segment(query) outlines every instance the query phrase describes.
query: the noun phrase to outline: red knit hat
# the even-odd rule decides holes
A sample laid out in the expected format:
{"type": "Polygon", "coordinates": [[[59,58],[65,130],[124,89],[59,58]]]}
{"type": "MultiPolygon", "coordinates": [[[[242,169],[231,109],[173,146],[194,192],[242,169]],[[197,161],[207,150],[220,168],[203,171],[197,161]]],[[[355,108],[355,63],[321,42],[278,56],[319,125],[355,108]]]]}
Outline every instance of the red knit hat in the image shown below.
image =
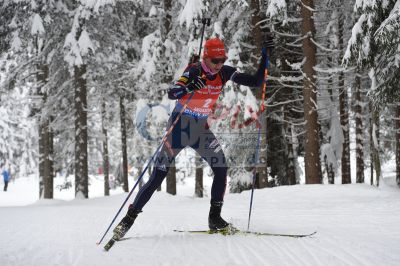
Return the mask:
{"type": "Polygon", "coordinates": [[[203,58],[211,58],[222,57],[226,58],[224,43],[218,38],[212,38],[214,39],[210,39],[205,42],[204,49],[203,58]]]}

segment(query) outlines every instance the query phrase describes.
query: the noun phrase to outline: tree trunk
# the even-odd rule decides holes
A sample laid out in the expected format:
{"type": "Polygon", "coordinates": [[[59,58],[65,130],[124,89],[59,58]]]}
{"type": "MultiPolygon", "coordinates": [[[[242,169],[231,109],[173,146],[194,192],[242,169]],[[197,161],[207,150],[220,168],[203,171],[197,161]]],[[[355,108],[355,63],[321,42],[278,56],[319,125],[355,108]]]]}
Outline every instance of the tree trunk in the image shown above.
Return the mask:
{"type": "MultiPolygon", "coordinates": [[[[287,154],[288,162],[285,164],[287,168],[286,171],[287,175],[287,179],[288,185],[295,185],[297,182],[296,177],[295,160],[296,160],[294,151],[293,147],[293,143],[292,128],[289,122],[285,122],[286,141],[287,143],[286,148],[287,146],[287,154]]],[[[285,115],[285,121],[288,121],[288,117],[289,116],[285,115]]],[[[284,113],[287,114],[287,112],[284,113]]]]}
{"type": "MultiPolygon", "coordinates": [[[[267,118],[266,111],[260,117],[263,121],[260,120],[261,124],[261,134],[259,154],[259,164],[254,166],[257,167],[257,177],[256,184],[257,188],[262,188],[267,187],[268,183],[267,155],[267,118]]],[[[254,55],[258,55],[253,57],[254,59],[253,63],[256,67],[259,63],[257,57],[260,53],[262,48],[263,36],[260,27],[258,23],[262,20],[261,15],[260,5],[260,1],[256,0],[251,0],[250,7],[253,12],[251,19],[252,31],[252,37],[254,41],[255,45],[253,52],[254,55]]],[[[262,89],[259,89],[256,98],[260,101],[262,97],[262,89]]]]}
{"type": "Polygon", "coordinates": [[[176,195],[177,191],[176,186],[176,171],[175,162],[172,162],[169,169],[166,179],[166,192],[172,195],[176,195]]]}
{"type": "MultiPolygon", "coordinates": [[[[342,178],[342,184],[346,184],[351,183],[350,150],[349,123],[348,104],[348,97],[347,90],[345,87],[345,80],[344,72],[341,71],[339,74],[339,99],[340,119],[341,125],[343,132],[344,140],[342,146],[341,166],[342,178]]],[[[338,17],[338,34],[339,48],[341,52],[344,48],[343,45],[343,18],[340,14],[338,17]]],[[[340,54],[340,58],[342,58],[342,52],[340,54]]]]}
{"type": "MultiPolygon", "coordinates": [[[[139,166],[137,174],[137,177],[138,179],[143,170],[143,167],[141,166],[139,166]]],[[[139,189],[142,188],[142,187],[144,183],[143,178],[141,178],[141,180],[139,182],[139,189]]]]}
{"type": "MultiPolygon", "coordinates": [[[[287,173],[287,167],[289,163],[287,154],[287,149],[285,131],[285,125],[281,121],[272,118],[268,118],[267,120],[268,127],[267,125],[268,146],[268,154],[269,175],[274,178],[273,185],[281,186],[282,185],[288,185],[289,183],[287,173]]],[[[267,108],[277,116],[281,117],[282,121],[284,118],[284,110],[282,113],[282,107],[281,107],[272,109],[273,108],[267,108]]],[[[268,180],[263,180],[264,185],[268,180]]],[[[260,153],[264,152],[260,150],[260,153]]],[[[259,181],[259,178],[256,180],[259,181]]],[[[263,167],[264,165],[260,166],[263,167]]]]}
{"type": "Polygon", "coordinates": [[[317,89],[315,86],[315,72],[314,68],[316,64],[316,49],[315,45],[311,40],[315,32],[315,28],[312,11],[314,8],[313,0],[304,0],[301,8],[302,18],[302,33],[305,38],[303,40],[303,53],[306,59],[303,69],[304,75],[305,73],[303,94],[304,100],[304,114],[306,123],[305,128],[306,132],[305,137],[305,168],[306,184],[317,184],[321,183],[321,179],[320,175],[321,171],[319,156],[319,134],[317,106],[317,89]]]}
{"type": "MultiPolygon", "coordinates": [[[[165,15],[163,18],[163,24],[161,30],[162,40],[165,41],[168,37],[169,32],[171,31],[172,23],[172,17],[171,13],[172,5],[172,0],[163,0],[165,15]]],[[[176,189],[177,184],[176,183],[176,176],[177,170],[176,172],[175,161],[171,165],[171,166],[167,175],[166,186],[167,193],[174,195],[176,195],[177,190],[176,189]]],[[[163,74],[163,82],[168,84],[173,81],[173,77],[168,64],[164,64],[163,74]]],[[[163,53],[163,57],[167,59],[164,49],[163,53]]]]}
{"type": "Polygon", "coordinates": [[[324,159],[325,161],[325,167],[327,172],[328,184],[334,184],[335,182],[335,176],[333,166],[331,162],[330,164],[327,160],[327,159],[326,155],[324,159]]]}
{"type": "MultiPolygon", "coordinates": [[[[49,126],[49,169],[50,177],[49,184],[49,188],[51,188],[51,198],[53,198],[54,194],[54,179],[56,176],[54,165],[54,133],[53,129],[49,126]]],[[[49,124],[53,121],[53,117],[50,117],[49,120],[49,124]]]]}
{"type": "Polygon", "coordinates": [[[122,173],[123,189],[126,193],[127,192],[129,191],[128,178],[128,171],[127,150],[127,138],[126,119],[126,115],[124,101],[123,97],[121,95],[120,100],[120,111],[121,131],[121,137],[122,149],[121,147],[122,153],[122,173]]]}
{"type": "Polygon", "coordinates": [[[44,180],[43,178],[44,189],[43,198],[48,199],[53,199],[53,178],[52,167],[51,140],[51,135],[49,125],[50,125],[49,120],[50,119],[46,119],[43,125],[43,135],[44,157],[44,180]]]}
{"type": "Polygon", "coordinates": [[[172,21],[171,11],[172,7],[172,0],[163,0],[164,4],[165,16],[163,20],[162,37],[164,41],[167,37],[171,29],[172,21]]]}
{"type": "Polygon", "coordinates": [[[379,152],[379,140],[380,136],[379,131],[379,111],[375,109],[372,114],[372,123],[373,130],[372,128],[373,150],[373,159],[376,176],[376,186],[379,187],[380,180],[381,176],[381,165],[379,152]]]}
{"type": "Polygon", "coordinates": [[[342,184],[346,184],[351,183],[350,155],[350,146],[349,127],[348,102],[347,91],[344,87],[344,75],[340,73],[339,80],[339,95],[340,115],[340,119],[343,132],[344,140],[342,146],[341,166],[342,178],[342,184]]]}
{"type": "Polygon", "coordinates": [[[39,149],[39,194],[39,198],[43,198],[44,196],[44,175],[45,177],[44,168],[45,154],[44,149],[45,133],[44,135],[45,128],[44,124],[40,121],[40,117],[39,119],[38,128],[39,141],[38,139],[39,149]]]}
{"type": "Polygon", "coordinates": [[[87,121],[87,98],[86,77],[85,79],[86,71],[86,65],[79,66],[74,66],[75,97],[75,167],[75,198],[88,198],[88,144],[87,121]]]}
{"type": "MultiPolygon", "coordinates": [[[[294,185],[298,183],[298,178],[296,175],[297,157],[297,153],[294,147],[294,143],[296,142],[296,137],[293,136],[293,127],[292,123],[293,115],[291,111],[293,105],[289,104],[285,104],[283,112],[283,137],[285,145],[283,148],[285,152],[283,156],[283,164],[286,168],[285,171],[286,180],[288,185],[294,185]]],[[[281,57],[281,65],[280,70],[282,74],[280,75],[288,75],[285,73],[292,73],[292,69],[290,65],[289,67],[288,61],[293,61],[292,56],[288,51],[283,51],[281,57]]],[[[296,97],[293,92],[293,90],[290,86],[285,86],[281,89],[282,93],[278,101],[283,101],[290,99],[296,97]]],[[[290,31],[287,27],[284,31],[290,31]]],[[[288,85],[295,83],[288,82],[287,81],[288,85]]],[[[269,161],[269,165],[271,165],[271,161],[269,161]]]]}
{"type": "Polygon", "coordinates": [[[369,122],[370,128],[369,126],[370,144],[370,184],[373,185],[374,183],[374,155],[373,133],[373,113],[374,111],[372,106],[372,102],[370,100],[369,105],[369,112],[370,116],[369,118],[369,122]]]}
{"type": "MultiPolygon", "coordinates": [[[[335,184],[335,176],[336,174],[333,166],[333,162],[328,162],[327,158],[325,155],[324,161],[327,174],[328,184],[335,184]]],[[[331,75],[331,76],[328,80],[328,90],[332,107],[329,108],[332,109],[331,114],[335,115],[337,112],[335,107],[333,107],[335,102],[335,99],[333,95],[333,91],[336,86],[331,75]]],[[[329,56],[328,57],[329,67],[333,67],[336,66],[336,62],[334,61],[333,57],[329,56]]],[[[328,127],[332,128],[332,117],[331,120],[328,127]]],[[[330,136],[328,142],[331,143],[331,138],[330,136]]],[[[334,45],[333,43],[332,46],[334,45]]]]}
{"type": "Polygon", "coordinates": [[[398,103],[396,107],[396,180],[399,187],[400,187],[400,104],[398,103]]]}
{"type": "Polygon", "coordinates": [[[106,105],[104,97],[102,100],[101,110],[102,126],[102,136],[103,152],[102,150],[103,164],[104,184],[104,193],[105,197],[110,195],[110,190],[109,169],[109,163],[108,142],[108,134],[106,126],[106,105]]]}
{"type": "MultiPolygon", "coordinates": [[[[53,198],[53,182],[52,159],[52,138],[49,126],[50,126],[50,117],[44,117],[43,120],[39,118],[39,181],[40,179],[39,188],[40,198],[51,199],[53,198]]],[[[41,92],[43,85],[47,83],[49,72],[49,67],[45,64],[41,64],[43,65],[38,66],[37,80],[38,84],[38,95],[42,96],[42,101],[44,105],[47,100],[47,93],[42,91],[41,92]]]]}
{"type": "Polygon", "coordinates": [[[201,198],[203,197],[203,167],[200,156],[196,154],[196,162],[195,181],[195,196],[201,198]]]}
{"type": "Polygon", "coordinates": [[[356,105],[355,103],[356,129],[356,183],[364,183],[364,146],[363,141],[364,137],[362,116],[363,116],[362,104],[361,93],[361,75],[357,73],[356,76],[355,93],[355,97],[356,105]]]}

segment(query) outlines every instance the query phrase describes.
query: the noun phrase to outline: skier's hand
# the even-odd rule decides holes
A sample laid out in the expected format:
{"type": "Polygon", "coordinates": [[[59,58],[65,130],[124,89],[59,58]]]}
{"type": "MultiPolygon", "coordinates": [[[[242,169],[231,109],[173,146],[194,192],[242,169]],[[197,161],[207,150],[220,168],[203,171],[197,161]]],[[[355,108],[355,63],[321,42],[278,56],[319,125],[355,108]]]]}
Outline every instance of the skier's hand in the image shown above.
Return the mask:
{"type": "Polygon", "coordinates": [[[205,87],[206,81],[204,78],[199,77],[195,77],[192,81],[189,82],[186,86],[188,93],[191,93],[195,91],[195,90],[199,90],[205,87]]]}

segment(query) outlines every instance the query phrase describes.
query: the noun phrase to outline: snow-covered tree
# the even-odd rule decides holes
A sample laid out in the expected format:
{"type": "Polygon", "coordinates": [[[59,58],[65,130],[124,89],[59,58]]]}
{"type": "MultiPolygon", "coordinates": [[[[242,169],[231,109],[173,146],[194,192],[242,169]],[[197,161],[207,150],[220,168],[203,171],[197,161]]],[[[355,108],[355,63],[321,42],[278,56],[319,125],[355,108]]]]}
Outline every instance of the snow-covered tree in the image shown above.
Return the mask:
{"type": "Polygon", "coordinates": [[[384,103],[390,102],[395,103],[399,102],[400,96],[398,88],[399,80],[399,64],[400,60],[398,55],[400,39],[400,25],[399,21],[400,13],[400,2],[395,0],[381,1],[358,0],[353,7],[358,19],[352,30],[352,35],[348,43],[346,52],[344,56],[345,63],[350,64],[357,64],[361,69],[369,70],[369,74],[371,81],[371,87],[369,91],[370,98],[373,103],[373,116],[372,133],[374,160],[377,173],[377,182],[379,185],[380,171],[380,164],[378,140],[378,126],[379,110],[382,109],[384,103]]]}

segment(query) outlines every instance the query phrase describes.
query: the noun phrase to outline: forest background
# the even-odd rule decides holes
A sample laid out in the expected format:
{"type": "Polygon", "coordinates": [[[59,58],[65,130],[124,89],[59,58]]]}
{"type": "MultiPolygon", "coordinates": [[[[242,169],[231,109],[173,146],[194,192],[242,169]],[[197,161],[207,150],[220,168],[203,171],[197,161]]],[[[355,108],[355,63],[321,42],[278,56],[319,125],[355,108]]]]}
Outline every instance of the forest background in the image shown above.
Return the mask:
{"type": "MultiPolygon", "coordinates": [[[[258,65],[266,27],[275,35],[275,48],[271,56],[267,86],[266,111],[259,116],[255,116],[260,107],[261,89],[241,86],[228,82],[209,122],[223,145],[229,164],[230,192],[239,192],[251,188],[253,168],[257,167],[256,188],[299,184],[303,175],[305,184],[366,183],[378,186],[382,176],[381,163],[395,160],[397,183],[400,187],[400,97],[399,86],[400,40],[400,2],[387,0],[321,1],[246,0],[230,1],[182,0],[178,1],[56,0],[41,1],[5,0],[0,4],[0,160],[2,169],[10,170],[14,178],[38,175],[40,198],[54,198],[54,178],[60,174],[65,180],[60,189],[74,186],[76,198],[89,198],[90,178],[96,175],[104,176],[104,195],[110,195],[110,188],[121,187],[127,192],[158,146],[174,103],[167,99],[166,93],[170,85],[182,72],[192,55],[198,52],[202,17],[211,17],[211,26],[205,28],[205,39],[218,37],[224,40],[228,53],[227,63],[243,72],[254,72],[258,65]],[[261,126],[260,162],[254,165],[258,126],[261,126]]],[[[191,177],[195,179],[195,196],[203,197],[203,177],[212,172],[192,151],[186,150],[177,159],[177,166],[169,172],[166,182],[167,193],[177,194],[176,183],[191,177]]]]}

